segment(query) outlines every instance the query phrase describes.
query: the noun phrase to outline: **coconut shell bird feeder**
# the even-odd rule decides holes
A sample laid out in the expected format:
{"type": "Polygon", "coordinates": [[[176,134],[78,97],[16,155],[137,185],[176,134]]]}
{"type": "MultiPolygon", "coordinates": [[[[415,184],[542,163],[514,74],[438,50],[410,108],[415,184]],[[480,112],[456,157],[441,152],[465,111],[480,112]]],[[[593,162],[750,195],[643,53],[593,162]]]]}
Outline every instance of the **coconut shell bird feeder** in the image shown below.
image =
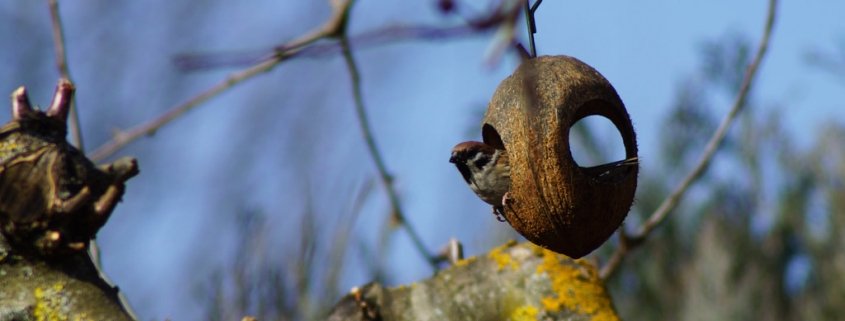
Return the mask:
{"type": "Polygon", "coordinates": [[[611,84],[595,69],[577,59],[567,56],[544,56],[524,61],[516,71],[499,85],[489,105],[482,124],[482,135],[484,143],[507,151],[511,167],[511,187],[504,215],[513,228],[530,241],[553,251],[577,258],[588,254],[605,242],[622,223],[632,204],[637,184],[638,166],[625,166],[616,168],[600,176],[576,163],[570,150],[569,131],[576,122],[588,116],[598,115],[607,118],[615,125],[622,137],[626,158],[637,159],[636,136],[629,116],[622,101],[611,84]]]}

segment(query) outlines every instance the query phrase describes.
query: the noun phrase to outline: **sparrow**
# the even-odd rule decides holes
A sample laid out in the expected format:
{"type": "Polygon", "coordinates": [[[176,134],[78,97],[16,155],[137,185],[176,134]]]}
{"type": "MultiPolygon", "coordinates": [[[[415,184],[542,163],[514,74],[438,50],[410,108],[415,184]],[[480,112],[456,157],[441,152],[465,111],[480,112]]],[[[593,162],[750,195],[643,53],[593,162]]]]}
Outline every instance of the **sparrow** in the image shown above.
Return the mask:
{"type": "MultiPolygon", "coordinates": [[[[498,149],[484,143],[473,141],[458,143],[453,149],[449,161],[455,165],[466,182],[479,198],[493,206],[493,213],[499,221],[505,221],[504,214],[504,208],[510,203],[509,192],[511,183],[509,159],[506,150],[498,149]]],[[[580,167],[585,174],[598,181],[609,181],[616,178],[631,166],[638,166],[638,157],[637,156],[618,161],[591,167],[580,167]]]]}
{"type": "Polygon", "coordinates": [[[484,143],[473,141],[458,143],[453,149],[449,161],[455,165],[466,182],[479,198],[493,206],[493,213],[499,221],[504,221],[504,208],[508,202],[508,193],[511,182],[508,156],[505,150],[497,149],[484,143]]]}

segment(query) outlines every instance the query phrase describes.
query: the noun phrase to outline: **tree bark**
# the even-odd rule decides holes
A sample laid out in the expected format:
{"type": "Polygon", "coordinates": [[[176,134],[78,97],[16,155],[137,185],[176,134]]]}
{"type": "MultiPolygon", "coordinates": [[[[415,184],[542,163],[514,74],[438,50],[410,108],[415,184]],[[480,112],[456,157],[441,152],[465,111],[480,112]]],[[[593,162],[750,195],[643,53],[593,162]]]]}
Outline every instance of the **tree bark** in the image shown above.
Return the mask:
{"type": "Polygon", "coordinates": [[[117,288],[110,285],[102,277],[87,251],[96,233],[108,219],[112,211],[123,195],[126,180],[138,174],[137,164],[134,159],[124,158],[108,165],[96,166],[79,151],[65,141],[67,130],[66,122],[75,88],[69,81],[61,79],[52,102],[45,112],[33,107],[23,86],[12,92],[12,120],[0,128],[0,321],[49,320],[134,320],[127,305],[122,304],[117,288]]]}
{"type": "Polygon", "coordinates": [[[575,260],[529,243],[510,242],[483,255],[459,261],[451,267],[440,271],[430,278],[413,284],[389,288],[373,283],[354,289],[336,304],[328,319],[333,320],[618,320],[610,299],[599,277],[595,264],[583,259],[575,260]]]}
{"type": "Polygon", "coordinates": [[[87,254],[83,252],[54,261],[45,260],[13,254],[6,240],[0,234],[0,321],[57,320],[134,320],[124,308],[119,298],[117,287],[113,287],[103,280],[87,254]]]}

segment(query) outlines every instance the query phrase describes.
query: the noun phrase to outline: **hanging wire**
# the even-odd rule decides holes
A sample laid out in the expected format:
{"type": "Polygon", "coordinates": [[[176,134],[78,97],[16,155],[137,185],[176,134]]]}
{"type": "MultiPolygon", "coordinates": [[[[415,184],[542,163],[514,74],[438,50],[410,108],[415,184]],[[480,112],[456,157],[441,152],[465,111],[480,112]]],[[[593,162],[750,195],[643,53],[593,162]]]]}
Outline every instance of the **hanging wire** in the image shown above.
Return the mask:
{"type": "Polygon", "coordinates": [[[531,6],[531,0],[526,0],[525,4],[526,24],[527,22],[529,45],[529,51],[532,58],[537,56],[535,44],[534,35],[537,31],[534,15],[540,4],[541,4],[542,0],[538,0],[531,6]]]}

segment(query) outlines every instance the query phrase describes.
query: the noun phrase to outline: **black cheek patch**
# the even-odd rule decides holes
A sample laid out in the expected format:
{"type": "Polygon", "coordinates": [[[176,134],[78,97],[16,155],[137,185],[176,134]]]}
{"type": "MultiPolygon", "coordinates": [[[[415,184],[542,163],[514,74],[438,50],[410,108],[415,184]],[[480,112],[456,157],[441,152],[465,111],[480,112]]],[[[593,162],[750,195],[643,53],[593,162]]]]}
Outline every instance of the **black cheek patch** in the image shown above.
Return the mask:
{"type": "Polygon", "coordinates": [[[466,182],[467,184],[471,184],[471,174],[469,168],[464,163],[460,162],[456,162],[455,164],[457,168],[466,182]]]}
{"type": "Polygon", "coordinates": [[[490,156],[486,155],[482,155],[476,160],[474,160],[474,165],[477,167],[475,168],[481,169],[490,162],[491,158],[490,156]]]}

